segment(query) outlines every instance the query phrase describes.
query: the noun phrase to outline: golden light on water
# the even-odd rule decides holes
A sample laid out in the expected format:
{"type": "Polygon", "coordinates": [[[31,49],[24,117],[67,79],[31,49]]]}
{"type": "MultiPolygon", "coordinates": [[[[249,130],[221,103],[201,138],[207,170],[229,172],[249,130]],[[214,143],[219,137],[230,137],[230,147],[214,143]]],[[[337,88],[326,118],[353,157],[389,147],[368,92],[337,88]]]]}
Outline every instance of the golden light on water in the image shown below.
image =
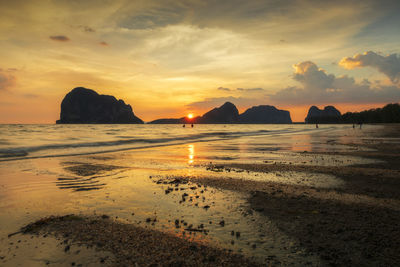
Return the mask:
{"type": "Polygon", "coordinates": [[[194,162],[194,146],[193,144],[189,144],[188,147],[188,164],[193,164],[194,162]]]}

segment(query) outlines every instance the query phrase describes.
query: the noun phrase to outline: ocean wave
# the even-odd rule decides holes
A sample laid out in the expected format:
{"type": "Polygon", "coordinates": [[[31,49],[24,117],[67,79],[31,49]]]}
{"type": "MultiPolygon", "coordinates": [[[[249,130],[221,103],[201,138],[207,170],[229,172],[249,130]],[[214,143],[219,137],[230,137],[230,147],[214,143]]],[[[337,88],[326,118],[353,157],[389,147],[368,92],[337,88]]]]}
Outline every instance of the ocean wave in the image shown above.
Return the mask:
{"type": "MultiPolygon", "coordinates": [[[[176,136],[161,138],[134,138],[127,136],[119,136],[119,139],[115,140],[107,141],[81,142],[77,143],[47,144],[37,146],[21,147],[15,147],[3,149],[0,149],[0,158],[10,158],[17,157],[15,158],[25,157],[35,152],[61,150],[79,148],[96,148],[117,147],[129,145],[150,144],[173,144],[177,142],[187,141],[194,142],[202,140],[207,140],[211,138],[237,138],[242,136],[257,135],[269,133],[271,131],[263,130],[258,131],[244,132],[243,131],[239,132],[210,132],[188,135],[176,136]]],[[[71,140],[69,137],[67,140],[71,140]]]]}
{"type": "MultiPolygon", "coordinates": [[[[64,138],[65,142],[62,144],[62,138],[56,143],[51,143],[51,138],[43,144],[35,146],[12,146],[8,145],[4,148],[0,148],[0,161],[6,161],[33,158],[51,157],[83,155],[113,152],[134,149],[140,149],[183,144],[190,142],[201,142],[222,140],[238,138],[242,137],[284,134],[292,134],[309,131],[310,129],[286,127],[273,128],[269,130],[263,129],[249,129],[246,131],[242,128],[238,128],[230,126],[220,130],[211,128],[200,130],[203,132],[196,132],[189,134],[184,134],[175,128],[170,131],[155,131],[147,129],[141,129],[137,132],[137,128],[133,129],[115,129],[114,132],[124,133],[113,137],[115,139],[107,140],[101,140],[111,129],[104,130],[100,128],[93,132],[85,132],[81,135],[76,136],[77,129],[73,128],[70,134],[66,133],[64,138]],[[94,139],[98,138],[98,140],[82,142],[74,142],[74,140],[87,140],[92,138],[92,135],[94,139]]],[[[65,134],[50,128],[41,133],[42,141],[59,134],[65,134]]],[[[34,143],[36,141],[34,137],[30,137],[34,143]]],[[[19,143],[15,141],[11,143],[19,143]]],[[[107,139],[111,137],[108,135],[107,139]]]]}

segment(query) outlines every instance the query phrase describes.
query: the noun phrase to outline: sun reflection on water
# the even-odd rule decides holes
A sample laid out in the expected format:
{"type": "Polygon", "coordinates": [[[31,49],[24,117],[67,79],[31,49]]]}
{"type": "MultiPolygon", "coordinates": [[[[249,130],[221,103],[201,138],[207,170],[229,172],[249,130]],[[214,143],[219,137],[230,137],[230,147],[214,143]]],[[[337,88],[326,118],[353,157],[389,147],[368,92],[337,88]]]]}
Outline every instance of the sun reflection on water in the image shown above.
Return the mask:
{"type": "Polygon", "coordinates": [[[194,162],[194,144],[189,144],[188,147],[188,164],[193,164],[194,162]]]}

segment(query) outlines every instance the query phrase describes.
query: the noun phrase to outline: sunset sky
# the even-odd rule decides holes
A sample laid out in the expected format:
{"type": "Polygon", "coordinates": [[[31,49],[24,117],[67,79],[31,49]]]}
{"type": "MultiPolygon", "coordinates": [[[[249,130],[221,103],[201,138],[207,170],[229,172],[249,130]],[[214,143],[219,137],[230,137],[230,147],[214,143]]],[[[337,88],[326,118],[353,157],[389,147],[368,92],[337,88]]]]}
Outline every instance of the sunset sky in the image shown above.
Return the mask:
{"type": "Polygon", "coordinates": [[[231,100],[241,111],[254,105],[266,104],[289,110],[294,121],[304,121],[309,105],[335,105],[341,112],[361,110],[400,101],[400,0],[325,1],[253,0],[148,0],[142,1],[104,0],[98,1],[56,0],[20,1],[0,0],[0,123],[53,123],[59,118],[60,104],[65,94],[75,87],[81,86],[93,89],[99,93],[113,95],[131,105],[136,115],[145,121],[161,118],[180,117],[192,112],[195,116],[231,100]]]}

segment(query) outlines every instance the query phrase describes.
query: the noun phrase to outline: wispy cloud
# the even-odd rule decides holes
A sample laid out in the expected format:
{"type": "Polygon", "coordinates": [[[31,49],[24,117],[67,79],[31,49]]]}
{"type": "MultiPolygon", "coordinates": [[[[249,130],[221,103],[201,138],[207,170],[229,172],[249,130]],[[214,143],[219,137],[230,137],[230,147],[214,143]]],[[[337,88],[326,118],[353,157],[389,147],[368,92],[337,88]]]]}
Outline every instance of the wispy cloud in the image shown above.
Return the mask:
{"type": "Polygon", "coordinates": [[[261,92],[265,90],[262,88],[237,88],[238,91],[247,92],[261,92]]]}
{"type": "Polygon", "coordinates": [[[265,98],[253,98],[237,97],[229,96],[227,97],[217,97],[207,98],[202,101],[199,101],[188,104],[187,107],[195,109],[201,109],[201,110],[213,108],[219,106],[220,106],[226,102],[230,102],[241,108],[247,108],[256,105],[267,104],[268,100],[265,98]]]}
{"type": "Polygon", "coordinates": [[[34,98],[38,98],[40,96],[36,94],[27,93],[27,94],[22,95],[26,98],[30,98],[30,99],[34,98]]]}
{"type": "Polygon", "coordinates": [[[0,68],[0,89],[1,91],[5,91],[14,86],[16,82],[16,79],[13,73],[16,70],[12,69],[4,70],[0,68]]]}
{"type": "Polygon", "coordinates": [[[61,35],[56,35],[54,36],[49,36],[50,39],[54,41],[65,42],[70,41],[70,40],[67,36],[61,35]]]}

